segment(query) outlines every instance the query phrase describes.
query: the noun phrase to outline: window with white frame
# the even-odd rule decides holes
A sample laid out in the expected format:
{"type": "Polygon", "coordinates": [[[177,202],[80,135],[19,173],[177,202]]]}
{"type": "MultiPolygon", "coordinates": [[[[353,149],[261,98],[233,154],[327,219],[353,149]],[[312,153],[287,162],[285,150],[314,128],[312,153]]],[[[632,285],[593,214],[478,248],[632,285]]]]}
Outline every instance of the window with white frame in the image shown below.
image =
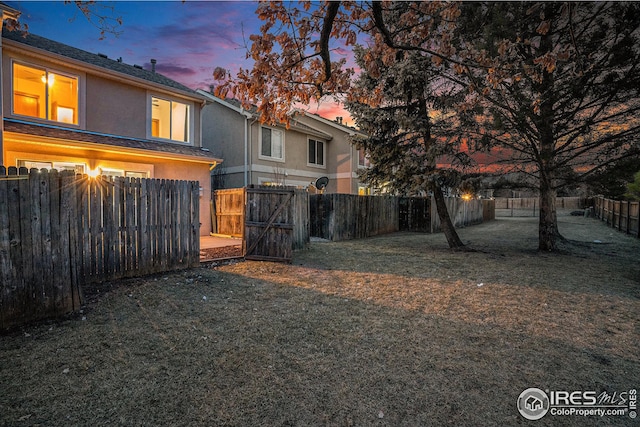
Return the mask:
{"type": "Polygon", "coordinates": [[[142,171],[135,171],[115,169],[99,168],[99,175],[117,177],[145,178],[148,178],[149,176],[148,172],[142,171]]]}
{"type": "Polygon", "coordinates": [[[78,124],[78,77],[61,73],[52,69],[36,67],[14,62],[12,72],[12,110],[13,114],[70,124],[78,124]]]}
{"type": "Polygon", "coordinates": [[[366,155],[365,151],[360,149],[358,151],[358,166],[363,167],[370,167],[370,160],[368,155],[366,155]]]}
{"type": "Polygon", "coordinates": [[[151,137],[180,142],[189,142],[190,124],[190,106],[184,103],[152,96],[151,99],[151,137]]]}
{"type": "Polygon", "coordinates": [[[261,146],[260,155],[263,157],[280,160],[284,160],[284,132],[281,130],[272,128],[262,127],[261,136],[261,146]]]}
{"type": "Polygon", "coordinates": [[[54,169],[60,172],[65,171],[72,171],[77,174],[84,174],[86,169],[86,164],[79,164],[71,162],[49,161],[39,161],[21,160],[17,160],[17,167],[25,167],[28,169],[36,168],[37,169],[45,169],[50,170],[54,169]]]}
{"type": "Polygon", "coordinates": [[[308,139],[308,164],[318,166],[325,166],[324,149],[325,142],[320,140],[308,139]]]}

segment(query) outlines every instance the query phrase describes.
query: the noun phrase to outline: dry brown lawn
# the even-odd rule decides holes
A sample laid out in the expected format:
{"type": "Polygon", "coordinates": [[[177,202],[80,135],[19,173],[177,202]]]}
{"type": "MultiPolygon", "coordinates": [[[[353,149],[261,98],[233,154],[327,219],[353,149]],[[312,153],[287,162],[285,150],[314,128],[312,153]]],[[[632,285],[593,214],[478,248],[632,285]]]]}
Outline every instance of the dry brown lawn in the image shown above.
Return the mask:
{"type": "Polygon", "coordinates": [[[385,426],[640,425],[628,417],[580,418],[547,416],[536,422],[527,421],[516,411],[516,398],[526,388],[620,392],[640,387],[640,240],[624,235],[591,218],[560,217],[560,230],[568,239],[561,254],[537,254],[536,218],[507,218],[460,230],[461,238],[478,251],[469,253],[449,252],[442,235],[402,233],[355,241],[315,244],[296,254],[292,265],[255,262],[240,262],[97,286],[82,315],[59,322],[31,326],[0,337],[0,426],[227,426],[385,426]]]}

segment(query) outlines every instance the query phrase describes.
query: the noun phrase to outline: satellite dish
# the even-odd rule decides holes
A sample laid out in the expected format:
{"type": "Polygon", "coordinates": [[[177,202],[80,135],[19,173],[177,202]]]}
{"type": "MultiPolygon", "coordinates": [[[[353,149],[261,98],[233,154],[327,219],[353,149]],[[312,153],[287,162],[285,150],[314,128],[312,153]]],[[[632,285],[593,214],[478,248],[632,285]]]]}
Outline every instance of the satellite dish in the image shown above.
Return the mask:
{"type": "Polygon", "coordinates": [[[315,187],[319,190],[323,190],[327,185],[329,181],[329,178],[325,176],[318,178],[315,183],[315,187]]]}

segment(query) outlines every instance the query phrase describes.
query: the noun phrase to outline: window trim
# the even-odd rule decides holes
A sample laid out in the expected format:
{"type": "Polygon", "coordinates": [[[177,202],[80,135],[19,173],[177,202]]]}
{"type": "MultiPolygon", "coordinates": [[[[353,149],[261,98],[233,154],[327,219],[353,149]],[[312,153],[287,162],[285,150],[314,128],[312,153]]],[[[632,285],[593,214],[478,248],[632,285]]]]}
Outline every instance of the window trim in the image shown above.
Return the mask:
{"type": "Polygon", "coordinates": [[[148,116],[146,126],[146,131],[149,139],[153,141],[164,142],[168,142],[185,145],[194,145],[195,135],[195,107],[193,103],[185,100],[165,95],[159,95],[156,93],[148,93],[148,100],[147,104],[148,110],[148,116]],[[188,110],[188,119],[187,123],[188,129],[186,141],[177,140],[153,136],[153,102],[154,98],[172,103],[178,103],[187,106],[188,110]]]}
{"type": "Polygon", "coordinates": [[[307,166],[322,169],[327,169],[326,163],[326,159],[327,141],[311,137],[307,137],[307,155],[306,153],[307,161],[307,166]],[[316,163],[311,163],[309,156],[309,145],[311,141],[315,141],[315,149],[316,163]],[[317,151],[318,143],[322,143],[322,164],[317,164],[317,151]]]}
{"type": "Polygon", "coordinates": [[[286,133],[284,130],[274,127],[265,126],[261,125],[260,128],[259,134],[258,157],[259,159],[278,162],[284,163],[286,154],[285,153],[285,146],[286,148],[285,139],[286,133]],[[276,130],[282,134],[281,142],[282,146],[282,158],[277,157],[262,155],[263,129],[268,129],[272,131],[276,130]]]}
{"type": "MultiPolygon", "coordinates": [[[[80,128],[84,120],[83,108],[81,106],[84,81],[81,75],[46,65],[32,63],[11,57],[10,80],[10,116],[25,119],[32,121],[37,121],[43,123],[54,124],[63,126],[80,128]],[[42,71],[49,75],[49,73],[66,77],[76,81],[76,102],[75,109],[76,123],[71,123],[52,119],[52,113],[49,109],[49,97],[50,97],[48,85],[45,86],[45,110],[47,117],[43,118],[38,116],[33,116],[21,114],[15,112],[15,96],[16,92],[15,85],[15,66],[16,64],[26,68],[42,71]]],[[[24,95],[31,95],[22,91],[16,91],[24,95]]],[[[62,107],[70,108],[67,105],[62,107]]]]}
{"type": "Polygon", "coordinates": [[[357,149],[357,162],[358,168],[370,168],[371,166],[371,162],[368,155],[367,156],[366,151],[363,156],[364,161],[364,165],[360,163],[360,157],[361,149],[357,149]]]}
{"type": "Polygon", "coordinates": [[[72,170],[68,167],[73,166],[76,173],[86,173],[88,167],[86,163],[82,162],[78,162],[58,160],[35,160],[24,158],[16,158],[16,167],[27,167],[29,170],[35,166],[29,167],[26,165],[29,163],[34,163],[43,165],[46,164],[50,165],[48,167],[36,168],[37,169],[46,169],[50,170],[55,169],[59,171],[68,170],[72,170]],[[64,166],[68,166],[62,170],[58,167],[64,166]],[[81,167],[82,171],[79,170],[81,167]]]}

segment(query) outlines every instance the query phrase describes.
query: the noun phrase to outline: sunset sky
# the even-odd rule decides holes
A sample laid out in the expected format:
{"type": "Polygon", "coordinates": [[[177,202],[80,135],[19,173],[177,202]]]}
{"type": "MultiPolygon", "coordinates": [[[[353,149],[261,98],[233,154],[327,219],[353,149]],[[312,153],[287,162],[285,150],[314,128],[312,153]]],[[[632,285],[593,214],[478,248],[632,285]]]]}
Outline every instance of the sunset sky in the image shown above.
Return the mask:
{"type": "MultiPolygon", "coordinates": [[[[74,5],[66,5],[61,1],[4,1],[8,5],[22,11],[21,22],[28,25],[29,32],[91,52],[104,54],[113,59],[122,58],[123,63],[140,65],[149,70],[151,57],[157,60],[157,71],[194,89],[208,89],[213,82],[212,71],[218,66],[237,71],[240,67],[251,68],[253,62],[246,59],[245,41],[251,34],[258,33],[261,22],[255,14],[256,1],[189,1],[135,1],[99,2],[107,8],[97,9],[101,14],[122,18],[122,25],[117,27],[118,35],[107,33],[101,41],[100,29],[88,22],[74,5]]],[[[310,110],[329,119],[348,115],[333,104],[328,102],[310,110]]]]}

